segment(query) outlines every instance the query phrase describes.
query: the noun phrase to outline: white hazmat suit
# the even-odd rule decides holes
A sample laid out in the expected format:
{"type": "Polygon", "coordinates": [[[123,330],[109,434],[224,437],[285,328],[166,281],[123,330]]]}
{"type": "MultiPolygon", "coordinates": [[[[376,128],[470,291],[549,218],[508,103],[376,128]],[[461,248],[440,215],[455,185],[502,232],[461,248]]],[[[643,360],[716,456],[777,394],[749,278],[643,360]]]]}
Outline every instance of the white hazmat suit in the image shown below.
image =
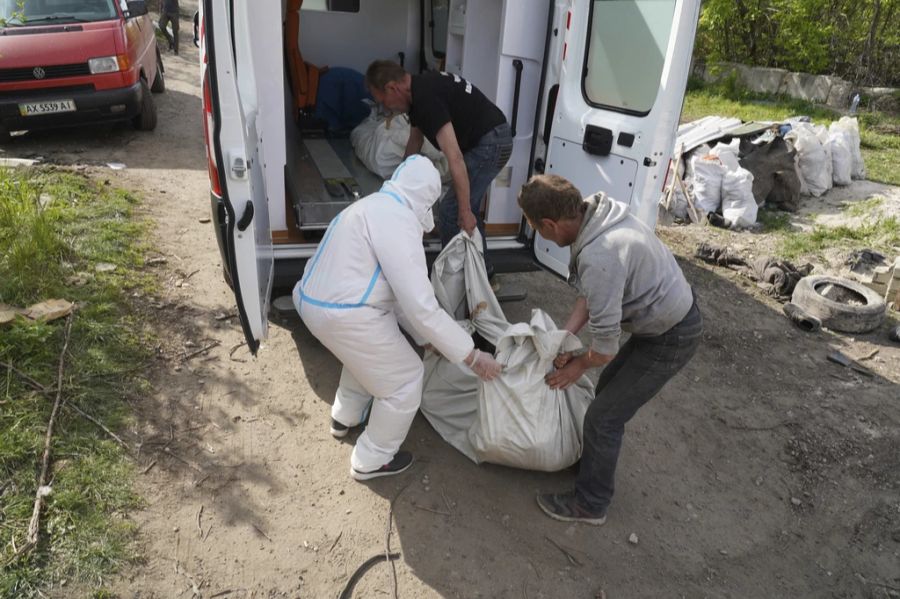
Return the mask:
{"type": "Polygon", "coordinates": [[[473,339],[438,305],[429,279],[422,242],[423,233],[434,228],[432,208],[441,191],[440,175],[429,159],[416,155],[404,160],[380,191],[361,199],[342,211],[330,224],[314,257],[308,261],[304,274],[293,290],[294,305],[309,330],[344,364],[332,411],[332,418],[349,427],[362,422],[369,402],[374,398],[367,428],[359,437],[351,457],[351,467],[358,472],[375,471],[391,461],[404,440],[421,401],[424,368],[421,360],[402,334],[397,322],[418,342],[428,342],[452,363],[462,362],[473,350],[473,339]]]}

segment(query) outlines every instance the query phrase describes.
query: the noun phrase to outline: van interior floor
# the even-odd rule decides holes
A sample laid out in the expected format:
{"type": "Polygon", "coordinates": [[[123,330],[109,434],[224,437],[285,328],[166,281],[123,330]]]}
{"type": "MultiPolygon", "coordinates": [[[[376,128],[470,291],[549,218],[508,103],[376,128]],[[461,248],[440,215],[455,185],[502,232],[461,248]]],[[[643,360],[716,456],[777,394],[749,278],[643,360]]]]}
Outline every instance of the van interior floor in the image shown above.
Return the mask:
{"type": "Polygon", "coordinates": [[[305,231],[323,230],[338,213],[356,199],[379,190],[384,180],[368,170],[356,156],[349,139],[345,137],[298,138],[287,144],[286,183],[299,228],[305,231]]]}

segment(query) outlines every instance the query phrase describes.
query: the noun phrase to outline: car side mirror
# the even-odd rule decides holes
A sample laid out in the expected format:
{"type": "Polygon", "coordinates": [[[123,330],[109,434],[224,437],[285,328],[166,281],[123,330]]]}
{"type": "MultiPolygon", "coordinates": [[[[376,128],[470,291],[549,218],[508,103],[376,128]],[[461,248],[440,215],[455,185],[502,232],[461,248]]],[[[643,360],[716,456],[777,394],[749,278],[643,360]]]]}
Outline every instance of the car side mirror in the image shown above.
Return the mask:
{"type": "Polygon", "coordinates": [[[128,18],[132,18],[140,16],[147,15],[149,11],[147,4],[145,0],[129,0],[127,3],[128,18]]]}

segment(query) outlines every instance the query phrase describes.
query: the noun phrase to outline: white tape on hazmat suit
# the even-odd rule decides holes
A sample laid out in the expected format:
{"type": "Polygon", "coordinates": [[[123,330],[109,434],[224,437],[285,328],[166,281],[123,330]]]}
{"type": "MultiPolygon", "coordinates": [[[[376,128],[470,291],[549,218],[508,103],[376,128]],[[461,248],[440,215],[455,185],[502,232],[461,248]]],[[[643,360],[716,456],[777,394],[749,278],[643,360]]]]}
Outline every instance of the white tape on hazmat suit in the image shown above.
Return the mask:
{"type": "Polygon", "coordinates": [[[500,376],[489,382],[481,382],[464,366],[452,363],[437,353],[427,351],[425,359],[425,384],[421,409],[426,418],[444,439],[476,463],[487,462],[533,470],[556,471],[572,465],[581,455],[583,417],[593,397],[592,382],[585,376],[567,390],[551,390],[544,381],[545,375],[553,369],[552,361],[560,352],[581,350],[580,340],[567,331],[558,330],[548,315],[538,309],[533,311],[531,322],[509,325],[487,280],[478,234],[474,240],[462,233],[454,238],[437,258],[432,270],[432,281],[438,301],[451,316],[462,321],[466,327],[497,347],[495,357],[504,367],[500,376]]]}
{"type": "Polygon", "coordinates": [[[404,440],[422,397],[423,363],[400,331],[399,322],[418,342],[429,342],[453,364],[460,363],[474,349],[471,337],[438,305],[428,275],[422,241],[423,233],[434,227],[431,209],[441,190],[440,176],[428,158],[413,156],[402,163],[381,190],[348,206],[331,222],[314,257],[307,264],[303,277],[293,290],[294,305],[309,329],[344,365],[331,416],[348,427],[360,424],[370,401],[374,398],[367,428],[359,437],[351,457],[351,468],[361,472],[373,471],[390,462],[404,440]]]}

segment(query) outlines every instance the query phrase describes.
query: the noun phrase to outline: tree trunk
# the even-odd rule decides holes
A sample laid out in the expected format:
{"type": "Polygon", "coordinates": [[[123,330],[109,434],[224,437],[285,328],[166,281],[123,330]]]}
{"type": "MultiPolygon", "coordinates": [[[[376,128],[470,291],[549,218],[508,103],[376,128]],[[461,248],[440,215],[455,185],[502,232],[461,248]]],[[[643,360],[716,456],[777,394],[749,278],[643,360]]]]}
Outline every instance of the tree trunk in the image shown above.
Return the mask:
{"type": "Polygon", "coordinates": [[[860,59],[861,78],[863,82],[871,82],[873,74],[871,68],[872,50],[874,46],[878,23],[881,13],[881,0],[874,0],[874,13],[870,24],[869,31],[862,55],[860,59]]]}

